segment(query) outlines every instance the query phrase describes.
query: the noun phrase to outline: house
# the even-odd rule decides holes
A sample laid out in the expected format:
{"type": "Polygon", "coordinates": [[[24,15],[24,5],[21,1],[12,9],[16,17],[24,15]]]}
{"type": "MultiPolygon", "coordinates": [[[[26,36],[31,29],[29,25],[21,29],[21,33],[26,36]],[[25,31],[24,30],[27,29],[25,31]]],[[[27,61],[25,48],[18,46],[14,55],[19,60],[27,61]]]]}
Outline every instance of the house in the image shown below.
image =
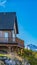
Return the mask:
{"type": "Polygon", "coordinates": [[[0,12],[0,52],[2,50],[7,52],[8,53],[13,52],[17,52],[18,54],[19,50],[21,53],[21,51],[24,47],[24,41],[16,37],[17,35],[18,33],[19,35],[18,24],[17,19],[16,12],[0,12]]]}

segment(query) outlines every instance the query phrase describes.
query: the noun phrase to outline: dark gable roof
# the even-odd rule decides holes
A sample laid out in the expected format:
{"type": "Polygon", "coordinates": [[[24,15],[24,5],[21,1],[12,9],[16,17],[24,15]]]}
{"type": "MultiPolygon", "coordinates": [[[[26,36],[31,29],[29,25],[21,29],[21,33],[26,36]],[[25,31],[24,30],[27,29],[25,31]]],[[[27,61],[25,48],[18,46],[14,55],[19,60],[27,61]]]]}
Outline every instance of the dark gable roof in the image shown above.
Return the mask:
{"type": "Polygon", "coordinates": [[[13,30],[14,28],[14,22],[15,20],[16,28],[17,34],[18,32],[18,31],[17,27],[18,29],[17,25],[16,16],[16,12],[0,12],[0,30],[13,30]]]}

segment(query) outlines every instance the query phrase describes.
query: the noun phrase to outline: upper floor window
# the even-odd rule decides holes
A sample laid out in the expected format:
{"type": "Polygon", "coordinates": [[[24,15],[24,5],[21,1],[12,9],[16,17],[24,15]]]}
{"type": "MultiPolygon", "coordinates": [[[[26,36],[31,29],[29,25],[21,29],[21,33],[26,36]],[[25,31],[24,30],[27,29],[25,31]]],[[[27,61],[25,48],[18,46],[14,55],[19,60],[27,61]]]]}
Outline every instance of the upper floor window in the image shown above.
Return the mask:
{"type": "Polygon", "coordinates": [[[8,38],[8,32],[3,33],[5,34],[5,38],[8,38]]]}
{"type": "Polygon", "coordinates": [[[8,41],[8,32],[5,32],[4,35],[6,41],[8,41]]]}
{"type": "Polygon", "coordinates": [[[0,42],[7,42],[8,40],[8,32],[2,31],[0,31],[0,42]]]}
{"type": "Polygon", "coordinates": [[[0,31],[0,39],[2,36],[2,31],[0,31]]]}
{"type": "Polygon", "coordinates": [[[13,29],[12,33],[13,43],[15,40],[15,34],[13,29]]]}

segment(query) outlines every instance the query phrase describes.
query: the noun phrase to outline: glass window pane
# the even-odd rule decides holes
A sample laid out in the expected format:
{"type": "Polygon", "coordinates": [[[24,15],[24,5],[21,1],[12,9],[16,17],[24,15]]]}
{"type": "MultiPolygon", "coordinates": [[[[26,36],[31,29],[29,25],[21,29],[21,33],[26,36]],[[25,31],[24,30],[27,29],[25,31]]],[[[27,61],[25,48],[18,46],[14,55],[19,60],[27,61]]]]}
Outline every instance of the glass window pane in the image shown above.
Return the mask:
{"type": "Polygon", "coordinates": [[[12,32],[12,37],[14,43],[15,40],[15,36],[14,29],[12,32]]]}
{"type": "Polygon", "coordinates": [[[0,31],[0,37],[2,37],[2,31],[0,31]]]}
{"type": "Polygon", "coordinates": [[[5,32],[5,41],[8,41],[8,32],[5,32]]]}
{"type": "Polygon", "coordinates": [[[6,31],[5,34],[5,38],[8,37],[8,33],[6,31]]]}

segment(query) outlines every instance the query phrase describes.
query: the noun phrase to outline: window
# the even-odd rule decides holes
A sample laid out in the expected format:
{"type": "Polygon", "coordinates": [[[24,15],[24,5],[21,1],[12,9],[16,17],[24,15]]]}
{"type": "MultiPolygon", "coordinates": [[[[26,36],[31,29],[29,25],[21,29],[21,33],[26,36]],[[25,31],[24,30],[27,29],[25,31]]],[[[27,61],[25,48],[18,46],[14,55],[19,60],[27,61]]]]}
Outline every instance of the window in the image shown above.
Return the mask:
{"type": "Polygon", "coordinates": [[[15,36],[14,29],[12,32],[12,37],[14,43],[15,40],[15,36]]]}
{"type": "Polygon", "coordinates": [[[5,32],[5,38],[8,38],[8,32],[5,32]]]}
{"type": "Polygon", "coordinates": [[[2,36],[2,31],[0,31],[0,39],[2,36]]]}
{"type": "Polygon", "coordinates": [[[8,41],[8,32],[5,32],[4,35],[5,35],[4,38],[5,36],[5,41],[8,41]]]}

